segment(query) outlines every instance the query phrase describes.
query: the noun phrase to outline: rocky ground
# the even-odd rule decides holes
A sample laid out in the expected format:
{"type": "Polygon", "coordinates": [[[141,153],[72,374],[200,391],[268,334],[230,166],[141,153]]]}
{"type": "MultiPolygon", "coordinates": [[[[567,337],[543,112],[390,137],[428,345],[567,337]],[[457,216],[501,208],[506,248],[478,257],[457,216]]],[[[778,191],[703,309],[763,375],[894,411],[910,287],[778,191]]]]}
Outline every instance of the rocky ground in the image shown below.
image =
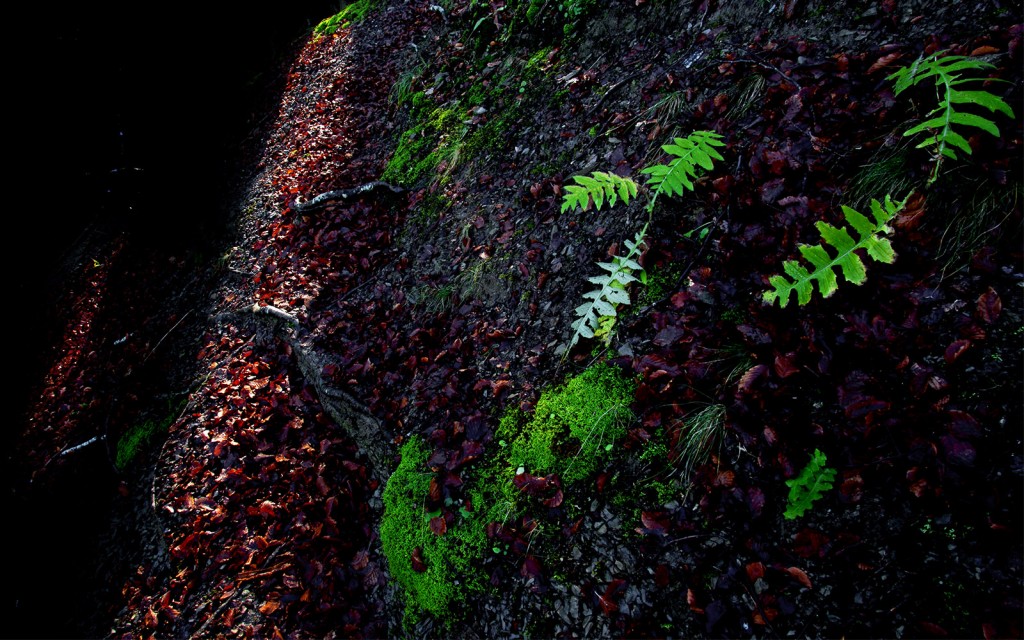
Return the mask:
{"type": "Polygon", "coordinates": [[[87,634],[169,637],[415,636],[420,637],[1020,637],[1021,629],[1021,128],[1021,14],[997,2],[650,2],[602,4],[386,2],[307,42],[290,66],[276,111],[257,138],[233,209],[232,241],[205,260],[104,239],[69,284],[64,343],[18,448],[22,500],[74,483],[85,455],[116,458],[122,435],[144,419],[165,425],[135,461],[115,468],[111,531],[75,553],[101,557],[92,600],[70,611],[87,634]],[[505,440],[498,424],[515,408],[531,416],[543,393],[598,363],[606,362],[637,384],[624,434],[595,474],[571,485],[557,474],[527,485],[515,514],[487,532],[495,550],[456,572],[450,611],[422,613],[396,566],[432,575],[420,556],[384,558],[380,536],[385,488],[410,440],[426,443],[423,535],[443,537],[487,507],[466,502],[505,440]],[[867,261],[867,281],[802,305],[767,305],[761,295],[801,244],[821,243],[816,221],[843,224],[842,204],[864,211],[887,194],[906,203],[893,225],[894,264],[867,261]],[[928,182],[935,160],[902,134],[935,107],[931,83],[896,96],[890,73],[938,50],[988,61],[983,88],[1005,99],[1015,117],[989,113],[1000,135],[969,129],[972,154],[945,160],[938,180],[928,182]],[[668,160],[661,145],[700,129],[719,133],[721,158],[682,197],[660,197],[639,257],[648,285],[634,285],[609,338],[572,341],[574,315],[602,262],[622,254],[647,219],[645,167],[668,160]],[[597,170],[635,178],[644,191],[630,205],[582,211],[561,206],[572,177],[597,170]],[[788,486],[818,449],[836,471],[834,485],[802,518],[786,519],[788,486]],[[378,189],[310,211],[294,205],[325,191],[355,187],[382,178],[405,191],[378,189]],[[700,416],[715,416],[709,457],[694,460],[685,453],[700,416]],[[67,452],[99,430],[106,444],[67,452]]]}

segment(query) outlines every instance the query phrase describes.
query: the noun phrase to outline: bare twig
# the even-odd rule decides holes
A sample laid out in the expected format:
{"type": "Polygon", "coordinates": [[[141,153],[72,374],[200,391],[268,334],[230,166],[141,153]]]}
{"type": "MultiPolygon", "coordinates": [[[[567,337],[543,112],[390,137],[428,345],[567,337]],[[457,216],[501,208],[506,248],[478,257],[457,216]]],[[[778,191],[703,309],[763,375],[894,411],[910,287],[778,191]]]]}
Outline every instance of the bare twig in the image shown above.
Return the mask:
{"type": "Polygon", "coordinates": [[[191,309],[183,315],[160,339],[154,347],[147,353],[142,362],[143,365],[149,358],[159,347],[166,338],[194,311],[191,309]]]}

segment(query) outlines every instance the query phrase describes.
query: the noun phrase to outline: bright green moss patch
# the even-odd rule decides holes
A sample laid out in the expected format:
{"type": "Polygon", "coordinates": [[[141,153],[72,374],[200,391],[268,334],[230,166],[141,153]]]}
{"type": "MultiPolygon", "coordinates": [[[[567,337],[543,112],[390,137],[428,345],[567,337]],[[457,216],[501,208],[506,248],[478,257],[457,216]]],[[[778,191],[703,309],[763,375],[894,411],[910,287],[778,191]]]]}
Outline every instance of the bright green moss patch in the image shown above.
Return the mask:
{"type": "Polygon", "coordinates": [[[486,565],[491,558],[507,552],[487,537],[488,523],[505,523],[518,519],[530,501],[519,493],[512,481],[520,465],[532,475],[558,473],[566,484],[588,477],[608,462],[615,442],[623,437],[636,384],[615,368],[604,364],[594,366],[542,396],[532,417],[513,409],[502,418],[487,456],[463,475],[465,502],[447,500],[444,509],[429,503],[430,483],[434,474],[426,464],[431,452],[419,438],[412,438],[401,448],[401,462],[388,481],[383,496],[385,510],[380,529],[381,542],[392,576],[403,587],[406,599],[406,625],[413,625],[425,611],[443,622],[451,623],[470,592],[485,590],[489,576],[486,565]],[[442,517],[444,511],[456,516],[439,536],[430,527],[431,517],[442,517]]]}
{"type": "Polygon", "coordinates": [[[414,125],[401,135],[397,147],[382,176],[383,180],[410,187],[425,177],[434,174],[442,162],[451,163],[457,155],[460,142],[466,134],[466,126],[462,121],[461,111],[457,105],[446,108],[431,108],[432,103],[423,93],[412,95],[414,125]]]}
{"type": "Polygon", "coordinates": [[[314,27],[313,33],[315,37],[320,37],[333,34],[339,29],[349,26],[351,23],[362,21],[378,4],[377,0],[357,0],[343,9],[338,13],[330,17],[323,20],[314,27]]]}
{"type": "Polygon", "coordinates": [[[511,467],[523,466],[528,473],[539,475],[555,472],[566,482],[571,483],[589,476],[608,460],[615,442],[625,436],[625,425],[631,416],[629,409],[635,390],[635,382],[623,376],[619,369],[605,364],[597,364],[571,379],[562,387],[542,394],[532,418],[512,444],[509,459],[511,467]]]}
{"type": "Polygon", "coordinates": [[[419,438],[413,438],[402,447],[400,464],[388,481],[383,496],[385,511],[380,530],[381,541],[391,574],[406,591],[406,623],[413,624],[423,610],[442,620],[449,620],[457,608],[452,605],[466,598],[467,588],[480,590],[485,581],[479,571],[480,560],[487,553],[486,520],[475,511],[459,508],[455,525],[448,528],[444,535],[436,535],[430,528],[430,518],[440,515],[440,510],[428,513],[427,504],[432,473],[425,465],[429,452],[419,438]],[[414,567],[414,556],[422,562],[421,571],[414,567]]]}

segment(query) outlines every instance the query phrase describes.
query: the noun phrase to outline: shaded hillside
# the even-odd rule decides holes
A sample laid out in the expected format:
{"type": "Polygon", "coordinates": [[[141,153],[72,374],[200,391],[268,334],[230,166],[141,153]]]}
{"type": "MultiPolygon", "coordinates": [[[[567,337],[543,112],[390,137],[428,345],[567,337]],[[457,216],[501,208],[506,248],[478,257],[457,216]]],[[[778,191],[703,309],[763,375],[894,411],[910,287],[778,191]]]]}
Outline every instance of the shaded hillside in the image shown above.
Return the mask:
{"type": "Polygon", "coordinates": [[[84,266],[71,298],[65,347],[19,449],[25,476],[41,484],[75,472],[76,456],[63,452],[102,420],[122,480],[105,603],[115,637],[288,636],[555,637],[1020,636],[1021,598],[1021,112],[1021,15],[993,3],[951,7],[935,2],[753,3],[649,2],[361,3],[319,26],[295,60],[254,172],[235,208],[237,233],[216,261],[178,270],[188,296],[172,308],[104,302],[145,282],[128,245],[84,266]],[[122,342],[144,308],[202,345],[164,348],[168,376],[139,378],[162,338],[122,342]],[[969,84],[897,83],[899,68],[915,74],[944,58],[969,84]],[[141,453],[131,461],[124,452],[134,433],[141,453]],[[945,126],[914,127],[939,113],[945,126]],[[315,207],[314,195],[341,191],[315,207]],[[98,398],[103,383],[119,393],[98,398]]]}

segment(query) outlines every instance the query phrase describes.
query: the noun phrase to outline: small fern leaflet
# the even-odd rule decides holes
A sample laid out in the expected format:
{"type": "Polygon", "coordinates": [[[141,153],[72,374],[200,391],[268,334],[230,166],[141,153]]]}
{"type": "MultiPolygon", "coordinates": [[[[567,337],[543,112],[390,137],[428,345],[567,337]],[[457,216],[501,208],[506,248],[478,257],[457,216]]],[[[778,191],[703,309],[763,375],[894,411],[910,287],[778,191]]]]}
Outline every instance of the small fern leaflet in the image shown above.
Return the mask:
{"type": "Polygon", "coordinates": [[[791,520],[803,516],[806,511],[812,507],[813,503],[822,497],[824,493],[832,488],[836,474],[836,470],[826,466],[827,459],[824,453],[816,449],[807,465],[803,468],[798,476],[785,482],[790,489],[784,517],[791,520]]]}
{"type": "Polygon", "coordinates": [[[638,186],[631,178],[623,177],[607,172],[594,171],[590,176],[574,176],[575,185],[566,185],[561,212],[570,211],[578,207],[583,211],[587,211],[592,199],[595,210],[600,210],[606,199],[610,208],[614,206],[620,198],[624,204],[628,204],[631,198],[635,198],[638,192],[638,186]]]}
{"type": "Polygon", "coordinates": [[[905,131],[904,136],[911,136],[927,131],[937,131],[918,144],[917,149],[934,146],[936,150],[936,162],[928,183],[936,181],[943,158],[957,159],[955,149],[970,155],[973,151],[964,135],[953,129],[953,125],[976,127],[998,138],[1000,133],[995,123],[987,118],[963,111],[957,111],[956,105],[980,105],[993,113],[999,112],[1013,118],[1013,111],[1002,98],[983,90],[968,90],[955,88],[970,82],[983,82],[991,79],[975,77],[961,77],[960,72],[988,70],[994,68],[992,64],[983,60],[959,56],[944,56],[942,52],[937,52],[925,58],[920,58],[911,65],[903,68],[890,75],[888,79],[895,81],[894,93],[897,95],[928,78],[933,78],[937,88],[943,92],[937,108],[928,113],[929,119],[905,131]]]}
{"type": "Polygon", "coordinates": [[[588,301],[576,308],[575,313],[579,318],[570,325],[575,330],[567,348],[571,350],[580,338],[593,338],[597,332],[607,333],[611,330],[608,319],[617,317],[616,306],[623,304],[630,304],[630,298],[624,287],[638,280],[634,273],[643,271],[642,266],[633,259],[638,256],[645,238],[647,225],[631,240],[623,241],[629,250],[625,256],[614,256],[611,263],[600,262],[596,264],[609,273],[587,278],[599,287],[582,295],[588,301]]]}
{"type": "Polygon", "coordinates": [[[723,147],[722,136],[712,131],[696,131],[684,138],[674,138],[673,144],[663,145],[662,150],[675,157],[668,165],[660,164],[645,168],[640,172],[649,175],[649,184],[653,193],[648,209],[652,209],[655,201],[660,194],[681,196],[688,190],[694,190],[693,180],[698,176],[698,168],[709,170],[713,169],[713,160],[725,160],[714,147],[723,147]]]}
{"type": "Polygon", "coordinates": [[[866,280],[866,268],[861,258],[855,251],[863,248],[869,257],[877,262],[892,263],[895,259],[895,254],[888,239],[877,235],[893,231],[887,223],[903,209],[906,199],[895,203],[887,194],[884,204],[872,199],[871,210],[874,222],[850,207],[841,207],[846,220],[861,238],[855,242],[846,227],[835,227],[819,220],[816,225],[825,243],[837,250],[834,258],[820,245],[800,245],[799,250],[803,257],[814,266],[814,270],[810,272],[796,261],[786,261],[782,267],[791,280],[782,275],[770,276],[769,281],[773,288],[763,293],[763,300],[769,304],[779,301],[780,307],[786,307],[791,291],[796,291],[798,303],[803,306],[811,300],[814,280],[818,283],[819,290],[823,297],[830,297],[838,289],[837,267],[848,282],[859,285],[866,280]]]}

